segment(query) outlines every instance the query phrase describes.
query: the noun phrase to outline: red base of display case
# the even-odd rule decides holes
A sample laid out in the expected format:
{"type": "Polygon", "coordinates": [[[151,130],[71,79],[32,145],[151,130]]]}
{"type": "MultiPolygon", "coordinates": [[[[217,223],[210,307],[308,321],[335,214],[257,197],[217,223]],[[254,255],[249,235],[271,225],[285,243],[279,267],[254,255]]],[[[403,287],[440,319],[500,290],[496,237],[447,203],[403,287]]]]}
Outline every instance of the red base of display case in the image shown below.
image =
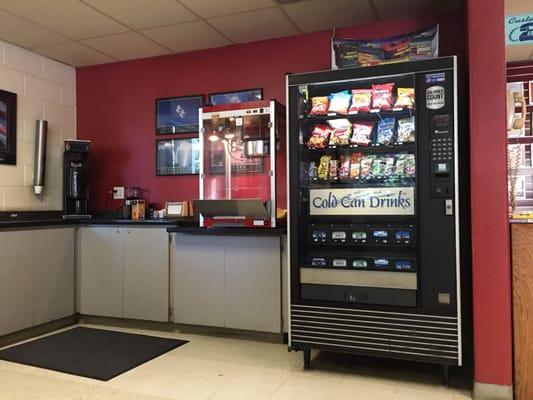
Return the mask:
{"type": "Polygon", "coordinates": [[[208,228],[223,227],[234,227],[257,228],[271,228],[271,221],[268,219],[239,218],[239,217],[232,218],[230,217],[219,218],[213,217],[206,217],[203,222],[204,227],[208,228]]]}

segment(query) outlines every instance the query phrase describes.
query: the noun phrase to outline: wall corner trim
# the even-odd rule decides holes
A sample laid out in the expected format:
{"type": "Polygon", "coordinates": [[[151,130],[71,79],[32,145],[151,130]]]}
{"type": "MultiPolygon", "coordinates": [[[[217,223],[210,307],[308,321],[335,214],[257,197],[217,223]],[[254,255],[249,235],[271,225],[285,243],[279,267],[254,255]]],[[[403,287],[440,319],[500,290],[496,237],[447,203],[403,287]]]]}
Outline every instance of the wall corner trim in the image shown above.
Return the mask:
{"type": "Polygon", "coordinates": [[[476,400],[513,400],[513,388],[512,386],[492,384],[478,382],[474,382],[474,394],[473,398],[476,400]]]}

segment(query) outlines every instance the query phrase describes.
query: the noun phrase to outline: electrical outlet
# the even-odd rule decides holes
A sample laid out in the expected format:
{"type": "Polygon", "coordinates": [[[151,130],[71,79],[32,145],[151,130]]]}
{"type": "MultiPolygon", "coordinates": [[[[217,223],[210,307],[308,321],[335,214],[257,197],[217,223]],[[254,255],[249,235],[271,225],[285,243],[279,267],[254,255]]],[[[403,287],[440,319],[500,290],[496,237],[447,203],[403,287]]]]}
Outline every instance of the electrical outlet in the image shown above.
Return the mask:
{"type": "Polygon", "coordinates": [[[113,187],[113,199],[124,199],[124,187],[113,187]]]}

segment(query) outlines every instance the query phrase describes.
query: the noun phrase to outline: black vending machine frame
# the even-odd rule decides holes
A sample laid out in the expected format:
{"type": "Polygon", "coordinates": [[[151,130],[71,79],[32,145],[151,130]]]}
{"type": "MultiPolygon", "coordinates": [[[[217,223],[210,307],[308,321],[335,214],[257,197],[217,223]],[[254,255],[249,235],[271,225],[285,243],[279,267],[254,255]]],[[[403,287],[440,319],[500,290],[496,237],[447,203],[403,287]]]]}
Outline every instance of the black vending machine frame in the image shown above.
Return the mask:
{"type": "MultiPolygon", "coordinates": [[[[304,365],[309,366],[311,349],[402,359],[441,364],[447,377],[449,366],[463,366],[463,346],[470,350],[465,328],[470,329],[470,301],[462,297],[462,291],[469,296],[467,265],[461,270],[462,264],[467,264],[468,219],[468,188],[463,182],[468,183],[466,159],[468,144],[467,136],[458,110],[464,108],[462,97],[458,98],[459,89],[457,59],[453,56],[405,63],[287,75],[287,85],[288,201],[289,305],[288,338],[289,350],[304,352],[304,365]],[[301,186],[301,174],[307,173],[301,165],[301,150],[306,145],[300,127],[299,87],[310,85],[333,84],[362,80],[384,82],[388,76],[412,75],[415,82],[416,149],[412,151],[416,155],[415,214],[411,222],[415,223],[416,241],[413,245],[416,256],[417,288],[415,305],[374,304],[352,301],[302,299],[300,272],[302,254],[308,254],[309,238],[302,237],[302,226],[308,225],[309,211],[303,211],[302,201],[309,194],[301,186]],[[439,162],[434,146],[440,144],[438,136],[442,131],[451,141],[453,156],[447,159],[450,168],[448,181],[437,173],[435,163],[439,162]],[[445,106],[429,107],[430,92],[444,87],[445,106]],[[439,126],[441,114],[447,114],[450,118],[439,126]]],[[[331,227],[347,222],[341,217],[330,217],[331,227]]],[[[370,220],[387,222],[387,218],[376,218],[370,220]]],[[[361,222],[366,223],[369,219],[361,218],[361,222]]]]}

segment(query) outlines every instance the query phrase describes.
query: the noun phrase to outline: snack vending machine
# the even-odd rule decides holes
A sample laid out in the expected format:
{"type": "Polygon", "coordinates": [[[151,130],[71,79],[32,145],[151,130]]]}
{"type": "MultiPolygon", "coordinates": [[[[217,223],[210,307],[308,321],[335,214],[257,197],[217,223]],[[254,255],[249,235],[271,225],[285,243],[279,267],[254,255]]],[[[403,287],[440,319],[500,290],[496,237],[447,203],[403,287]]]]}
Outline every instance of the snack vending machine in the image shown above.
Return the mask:
{"type": "Polygon", "coordinates": [[[460,219],[462,214],[459,151],[461,137],[458,131],[457,78],[456,57],[449,57],[397,64],[287,75],[288,124],[290,304],[289,349],[304,351],[304,365],[309,366],[311,349],[316,349],[414,360],[442,364],[446,380],[449,365],[462,366],[461,246],[460,219]]]}

